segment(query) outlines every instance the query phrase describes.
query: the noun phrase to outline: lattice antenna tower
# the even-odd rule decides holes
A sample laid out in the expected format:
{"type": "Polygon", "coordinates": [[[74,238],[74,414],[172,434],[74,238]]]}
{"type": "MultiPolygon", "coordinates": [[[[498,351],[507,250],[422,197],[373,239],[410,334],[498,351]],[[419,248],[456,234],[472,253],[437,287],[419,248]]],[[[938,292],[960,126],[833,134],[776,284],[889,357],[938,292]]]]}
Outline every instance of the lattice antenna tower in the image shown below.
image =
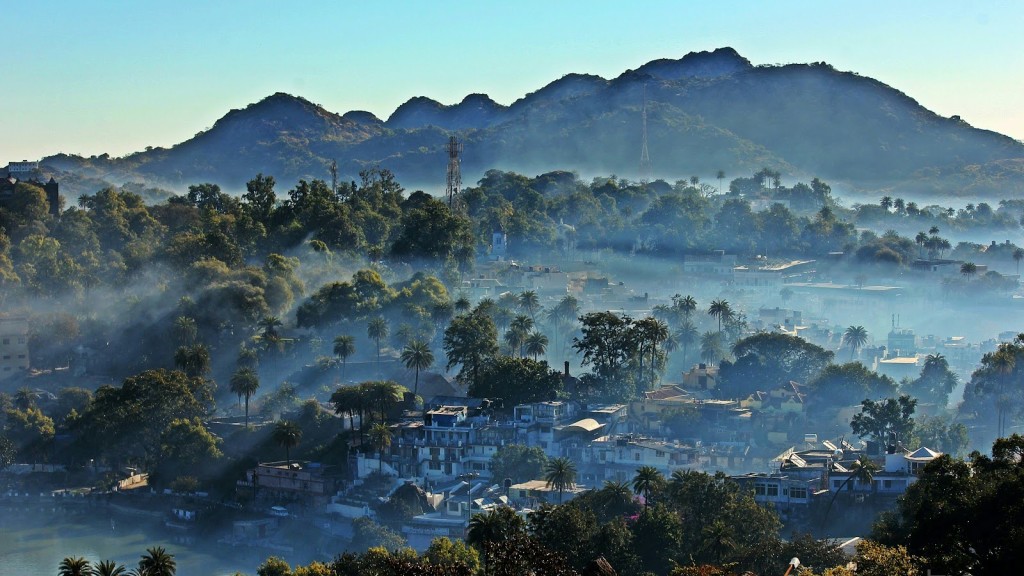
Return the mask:
{"type": "Polygon", "coordinates": [[[643,89],[642,124],[642,147],[639,168],[641,177],[647,181],[653,180],[653,171],[648,149],[647,113],[646,82],[643,89]]]}
{"type": "Polygon", "coordinates": [[[331,173],[332,181],[331,187],[332,193],[336,195],[338,190],[337,185],[337,161],[332,159],[331,163],[329,168],[331,173]]]}
{"type": "Polygon", "coordinates": [[[450,136],[447,148],[448,152],[448,160],[446,194],[448,199],[449,207],[451,207],[454,199],[459,193],[461,185],[461,173],[460,169],[461,161],[460,155],[463,150],[463,143],[455,136],[450,136]]]}

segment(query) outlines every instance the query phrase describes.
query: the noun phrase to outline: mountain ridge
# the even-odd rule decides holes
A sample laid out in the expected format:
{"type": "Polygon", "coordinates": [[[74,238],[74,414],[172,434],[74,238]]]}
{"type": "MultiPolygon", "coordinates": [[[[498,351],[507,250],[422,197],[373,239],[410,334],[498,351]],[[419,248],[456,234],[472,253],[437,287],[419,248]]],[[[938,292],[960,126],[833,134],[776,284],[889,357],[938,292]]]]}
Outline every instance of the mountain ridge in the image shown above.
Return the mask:
{"type": "Polygon", "coordinates": [[[566,74],[506,106],[481,93],[468,94],[457,104],[446,105],[424,96],[411,97],[384,120],[364,111],[332,112],[302,97],[279,92],[243,108],[230,110],[207,130],[169,148],[157,148],[119,158],[46,157],[43,162],[90,178],[103,174],[134,181],[153,182],[179,188],[188,182],[211,181],[236,190],[255,173],[274,174],[280,182],[328,177],[327,165],[336,160],[341,178],[353,179],[366,167],[378,165],[392,170],[402,183],[435,191],[443,187],[447,136],[456,132],[466,144],[463,160],[463,182],[472,182],[490,168],[537,173],[564,169],[593,174],[611,174],[640,179],[641,108],[648,107],[648,142],[655,176],[672,180],[724,170],[731,177],[748,174],[766,166],[783,171],[785,177],[818,176],[869,191],[910,186],[942,194],[940,175],[962,174],[953,193],[1006,191],[1007,195],[1024,193],[1024,173],[1015,170],[1024,156],[1024,144],[995,132],[973,128],[957,118],[945,118],[929,110],[907,94],[876,80],[821,63],[756,66],[730,47],[711,51],[691,52],[678,59],[656,59],[610,79],[588,74],[566,74]]]}

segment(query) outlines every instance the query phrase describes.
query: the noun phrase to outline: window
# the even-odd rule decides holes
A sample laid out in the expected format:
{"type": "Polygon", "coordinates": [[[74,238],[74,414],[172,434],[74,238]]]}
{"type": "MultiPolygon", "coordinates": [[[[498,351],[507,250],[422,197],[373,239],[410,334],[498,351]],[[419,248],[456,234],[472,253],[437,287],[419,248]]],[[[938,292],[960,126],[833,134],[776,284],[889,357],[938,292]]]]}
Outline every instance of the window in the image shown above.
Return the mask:
{"type": "Polygon", "coordinates": [[[655,455],[660,458],[665,456],[665,453],[662,451],[656,451],[655,455]]]}
{"type": "Polygon", "coordinates": [[[5,345],[9,345],[10,343],[10,339],[8,338],[3,338],[3,344],[5,345]]]}
{"type": "Polygon", "coordinates": [[[779,494],[779,484],[767,484],[767,495],[770,497],[777,497],[779,494]]]}
{"type": "Polygon", "coordinates": [[[892,481],[893,480],[887,479],[883,481],[883,487],[886,489],[891,489],[892,487],[892,481]]]}
{"type": "Polygon", "coordinates": [[[641,455],[639,452],[635,452],[637,453],[634,453],[634,460],[636,461],[640,461],[641,459],[641,455]]]}
{"type": "Polygon", "coordinates": [[[18,339],[18,343],[21,344],[25,344],[26,342],[26,338],[24,337],[19,337],[18,339]]]}
{"type": "Polygon", "coordinates": [[[430,470],[439,471],[441,468],[440,462],[434,461],[430,461],[429,464],[429,468],[430,470]]]}
{"type": "Polygon", "coordinates": [[[791,498],[796,499],[807,499],[807,489],[804,487],[791,487],[789,490],[789,494],[791,498]]]}
{"type": "Polygon", "coordinates": [[[754,485],[754,491],[756,496],[764,496],[766,492],[766,488],[765,484],[760,484],[760,483],[754,485]]]}

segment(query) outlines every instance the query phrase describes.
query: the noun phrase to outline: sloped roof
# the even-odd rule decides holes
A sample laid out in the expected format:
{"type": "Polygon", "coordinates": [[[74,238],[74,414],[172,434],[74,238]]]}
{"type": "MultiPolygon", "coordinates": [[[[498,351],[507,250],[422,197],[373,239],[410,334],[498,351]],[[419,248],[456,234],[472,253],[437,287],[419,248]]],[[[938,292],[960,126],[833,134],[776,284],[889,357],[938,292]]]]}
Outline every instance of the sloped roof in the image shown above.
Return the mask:
{"type": "Polygon", "coordinates": [[[926,447],[922,447],[905,457],[909,460],[932,460],[942,455],[942,453],[934,451],[926,447]]]}
{"type": "Polygon", "coordinates": [[[604,426],[604,425],[591,418],[584,418],[565,427],[565,430],[580,431],[591,433],[596,431],[604,426]]]}

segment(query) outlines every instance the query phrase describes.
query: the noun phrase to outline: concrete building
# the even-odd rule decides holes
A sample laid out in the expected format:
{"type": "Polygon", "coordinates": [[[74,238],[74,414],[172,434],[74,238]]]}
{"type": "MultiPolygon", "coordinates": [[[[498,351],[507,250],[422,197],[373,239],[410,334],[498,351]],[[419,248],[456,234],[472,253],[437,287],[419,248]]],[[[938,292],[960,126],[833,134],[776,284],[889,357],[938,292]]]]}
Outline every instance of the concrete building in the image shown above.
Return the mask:
{"type": "Polygon", "coordinates": [[[28,342],[29,332],[28,318],[13,316],[0,317],[0,380],[2,380],[25,373],[30,366],[28,342]]]}
{"type": "Polygon", "coordinates": [[[712,250],[712,251],[688,254],[683,255],[683,273],[726,279],[732,279],[733,271],[737,264],[737,258],[735,254],[728,254],[723,250],[712,250]]]}

